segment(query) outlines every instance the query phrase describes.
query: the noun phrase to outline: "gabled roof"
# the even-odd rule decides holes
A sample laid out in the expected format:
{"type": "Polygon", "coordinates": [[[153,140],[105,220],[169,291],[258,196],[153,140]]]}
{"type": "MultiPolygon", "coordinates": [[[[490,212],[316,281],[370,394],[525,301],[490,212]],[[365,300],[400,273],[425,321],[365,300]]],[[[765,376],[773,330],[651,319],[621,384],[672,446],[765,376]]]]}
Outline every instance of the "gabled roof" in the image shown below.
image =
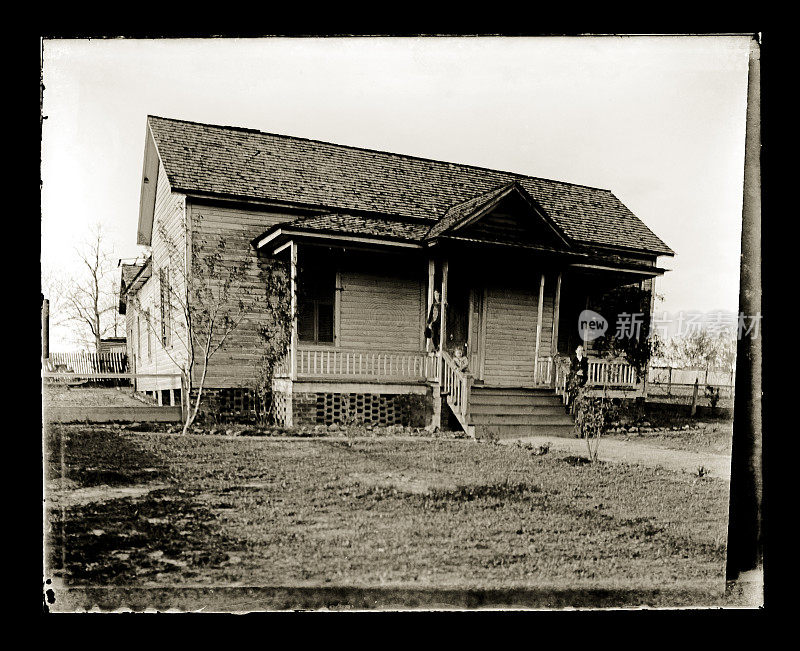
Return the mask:
{"type": "Polygon", "coordinates": [[[173,191],[202,196],[251,199],[322,209],[327,212],[371,213],[403,219],[437,222],[455,206],[468,203],[514,181],[522,187],[552,221],[570,240],[604,246],[621,247],[663,255],[673,255],[673,251],[608,190],[460,164],[451,163],[233,127],[219,126],[148,116],[148,129],[173,191]]]}
{"type": "Polygon", "coordinates": [[[124,263],[121,264],[121,282],[123,287],[128,287],[133,279],[144,266],[144,263],[137,263],[130,264],[124,263]]]}

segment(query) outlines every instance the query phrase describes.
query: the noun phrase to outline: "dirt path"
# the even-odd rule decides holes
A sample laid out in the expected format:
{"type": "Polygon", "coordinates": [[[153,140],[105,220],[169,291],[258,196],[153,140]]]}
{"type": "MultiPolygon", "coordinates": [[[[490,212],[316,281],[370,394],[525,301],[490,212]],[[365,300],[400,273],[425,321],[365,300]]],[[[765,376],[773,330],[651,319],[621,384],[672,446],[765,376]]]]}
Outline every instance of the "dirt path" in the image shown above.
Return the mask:
{"type": "MultiPolygon", "coordinates": [[[[598,459],[603,461],[661,467],[672,471],[696,474],[700,465],[710,471],[709,477],[730,480],[730,465],[731,459],[729,455],[673,450],[637,443],[609,440],[601,440],[599,448],[598,459]]],[[[587,448],[585,440],[574,438],[563,438],[540,436],[530,436],[511,439],[502,439],[501,444],[512,444],[519,442],[540,445],[550,442],[550,450],[556,452],[564,452],[581,456],[587,456],[587,448]]]]}
{"type": "Polygon", "coordinates": [[[48,490],[46,497],[52,508],[80,506],[95,502],[101,502],[131,497],[138,498],[150,492],[167,488],[165,484],[147,484],[141,485],[114,487],[104,485],[67,490],[48,490]]]}

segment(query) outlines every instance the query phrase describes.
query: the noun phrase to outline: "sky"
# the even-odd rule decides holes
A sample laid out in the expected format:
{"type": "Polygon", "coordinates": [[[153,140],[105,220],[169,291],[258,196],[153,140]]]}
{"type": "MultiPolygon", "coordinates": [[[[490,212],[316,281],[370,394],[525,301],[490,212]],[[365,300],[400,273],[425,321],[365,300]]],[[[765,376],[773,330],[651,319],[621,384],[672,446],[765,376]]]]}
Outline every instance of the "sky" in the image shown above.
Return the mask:
{"type": "MultiPolygon", "coordinates": [[[[683,37],[572,37],[163,39],[43,40],[42,229],[42,270],[64,278],[79,271],[76,251],[94,223],[102,223],[114,259],[141,256],[136,235],[147,114],[242,127],[504,170],[609,189],[678,254],[658,261],[670,271],[657,281],[660,312],[737,310],[749,38],[745,36],[691,36],[683,37]]],[[[51,332],[51,351],[74,349],[68,330],[55,327],[51,332]]]]}

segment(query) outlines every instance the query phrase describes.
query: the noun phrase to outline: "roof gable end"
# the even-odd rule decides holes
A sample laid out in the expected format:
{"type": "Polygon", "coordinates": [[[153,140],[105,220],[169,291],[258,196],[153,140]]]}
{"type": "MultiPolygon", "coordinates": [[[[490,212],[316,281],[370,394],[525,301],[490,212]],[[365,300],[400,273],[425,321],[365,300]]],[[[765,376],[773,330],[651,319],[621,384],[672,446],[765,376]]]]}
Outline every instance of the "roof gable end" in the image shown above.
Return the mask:
{"type": "Polygon", "coordinates": [[[482,240],[500,242],[526,241],[556,248],[567,249],[571,248],[568,238],[523,187],[518,182],[513,181],[484,194],[452,207],[442,219],[430,229],[426,239],[435,239],[443,237],[465,237],[482,240]]]}

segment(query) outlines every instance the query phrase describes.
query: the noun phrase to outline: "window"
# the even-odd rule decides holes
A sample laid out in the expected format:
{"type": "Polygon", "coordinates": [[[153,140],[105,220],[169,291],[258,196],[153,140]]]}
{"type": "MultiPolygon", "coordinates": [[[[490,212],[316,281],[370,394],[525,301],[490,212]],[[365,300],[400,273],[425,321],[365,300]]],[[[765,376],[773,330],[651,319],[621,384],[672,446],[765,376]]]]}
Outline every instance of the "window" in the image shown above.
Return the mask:
{"type": "Polygon", "coordinates": [[[334,310],[336,273],[331,266],[305,266],[298,274],[298,339],[303,342],[322,344],[334,344],[334,310]]]}
{"type": "Polygon", "coordinates": [[[141,358],[141,319],[137,314],[136,325],[136,342],[137,358],[141,358]]]}
{"type": "Polygon", "coordinates": [[[159,274],[160,296],[161,322],[161,341],[163,346],[169,345],[171,337],[170,329],[171,323],[171,306],[169,280],[169,268],[161,268],[159,274]]]}

